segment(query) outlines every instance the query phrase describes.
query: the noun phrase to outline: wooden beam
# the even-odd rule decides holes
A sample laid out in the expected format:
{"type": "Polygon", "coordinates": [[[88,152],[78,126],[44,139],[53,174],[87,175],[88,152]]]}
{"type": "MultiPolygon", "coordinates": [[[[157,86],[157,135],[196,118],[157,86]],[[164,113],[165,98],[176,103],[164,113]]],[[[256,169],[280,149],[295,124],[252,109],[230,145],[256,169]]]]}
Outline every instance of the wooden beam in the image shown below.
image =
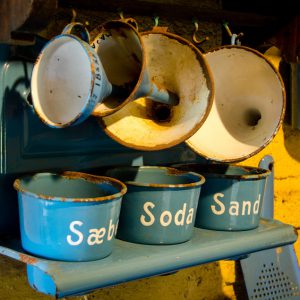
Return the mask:
{"type": "Polygon", "coordinates": [[[114,12],[122,11],[127,15],[144,15],[151,16],[158,15],[158,16],[170,19],[198,19],[199,21],[222,22],[225,20],[237,25],[255,27],[273,26],[271,24],[280,23],[283,16],[262,15],[251,13],[223,10],[220,8],[209,8],[201,6],[201,2],[193,1],[185,1],[163,0],[165,1],[151,0],[116,0],[112,1],[102,0],[59,0],[59,7],[79,9],[114,12]]]}

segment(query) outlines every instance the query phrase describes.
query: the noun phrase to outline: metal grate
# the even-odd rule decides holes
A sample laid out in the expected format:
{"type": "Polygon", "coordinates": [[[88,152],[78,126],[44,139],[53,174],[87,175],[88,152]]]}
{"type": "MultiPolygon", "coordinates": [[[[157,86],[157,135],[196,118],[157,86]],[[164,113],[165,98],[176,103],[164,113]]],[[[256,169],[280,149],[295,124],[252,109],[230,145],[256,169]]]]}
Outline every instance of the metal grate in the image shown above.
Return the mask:
{"type": "Polygon", "coordinates": [[[257,281],[256,286],[253,290],[253,293],[250,300],[276,300],[280,299],[283,300],[292,299],[300,296],[300,292],[297,284],[292,281],[289,276],[278,267],[276,263],[271,262],[269,265],[263,263],[263,268],[262,268],[257,281]]]}

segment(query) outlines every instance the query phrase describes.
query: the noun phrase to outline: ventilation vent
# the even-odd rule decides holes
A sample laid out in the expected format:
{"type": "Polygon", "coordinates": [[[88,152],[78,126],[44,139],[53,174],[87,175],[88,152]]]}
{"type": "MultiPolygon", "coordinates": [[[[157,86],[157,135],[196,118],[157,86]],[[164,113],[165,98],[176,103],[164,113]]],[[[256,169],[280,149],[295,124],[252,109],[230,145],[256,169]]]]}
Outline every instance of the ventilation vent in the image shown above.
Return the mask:
{"type": "Polygon", "coordinates": [[[282,299],[280,300],[296,299],[293,297],[300,297],[300,292],[298,286],[290,279],[288,275],[283,272],[276,264],[272,262],[268,265],[264,264],[257,281],[256,286],[253,290],[253,294],[250,299],[253,300],[275,300],[282,299]]]}

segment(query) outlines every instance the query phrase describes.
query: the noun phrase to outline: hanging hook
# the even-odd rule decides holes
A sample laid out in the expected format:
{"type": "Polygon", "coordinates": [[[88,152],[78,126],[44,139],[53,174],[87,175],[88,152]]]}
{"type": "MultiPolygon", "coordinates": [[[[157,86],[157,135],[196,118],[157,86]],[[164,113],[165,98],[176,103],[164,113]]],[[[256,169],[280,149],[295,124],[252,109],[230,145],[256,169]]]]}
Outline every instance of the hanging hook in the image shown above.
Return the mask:
{"type": "Polygon", "coordinates": [[[198,45],[204,42],[209,40],[209,36],[208,38],[207,36],[201,39],[198,39],[197,36],[198,29],[199,29],[198,23],[195,19],[194,24],[195,28],[192,38],[193,42],[198,45]]]}
{"type": "Polygon", "coordinates": [[[168,31],[168,27],[166,26],[159,26],[159,16],[155,15],[153,16],[154,24],[154,25],[152,29],[153,31],[162,32],[166,32],[168,31]]]}
{"type": "Polygon", "coordinates": [[[228,22],[224,22],[223,25],[226,30],[228,34],[231,39],[231,45],[241,45],[241,43],[240,38],[244,36],[244,34],[242,32],[238,34],[232,33],[228,25],[228,22]]]}
{"type": "MultiPolygon", "coordinates": [[[[75,9],[73,7],[71,11],[72,11],[72,18],[70,23],[76,23],[77,13],[75,9]]],[[[89,21],[87,20],[84,22],[85,26],[89,26],[89,21]]]]}
{"type": "Polygon", "coordinates": [[[125,19],[123,13],[123,11],[120,11],[119,14],[121,20],[124,20],[125,19]]]}
{"type": "Polygon", "coordinates": [[[138,29],[138,25],[136,20],[132,18],[125,18],[122,10],[121,12],[120,10],[119,14],[121,22],[122,21],[129,24],[135,28],[137,31],[138,29]]]}
{"type": "Polygon", "coordinates": [[[154,27],[157,27],[159,23],[159,16],[154,16],[154,27]]]}
{"type": "Polygon", "coordinates": [[[73,7],[72,9],[72,16],[71,23],[75,22],[77,15],[77,13],[75,9],[73,7]]]}

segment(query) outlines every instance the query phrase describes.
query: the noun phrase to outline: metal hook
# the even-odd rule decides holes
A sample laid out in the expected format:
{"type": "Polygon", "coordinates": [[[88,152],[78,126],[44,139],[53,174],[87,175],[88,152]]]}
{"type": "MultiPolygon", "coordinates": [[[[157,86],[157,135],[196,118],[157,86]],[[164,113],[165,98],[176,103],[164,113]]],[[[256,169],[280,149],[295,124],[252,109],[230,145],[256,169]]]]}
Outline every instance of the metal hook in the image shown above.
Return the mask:
{"type": "Polygon", "coordinates": [[[138,24],[136,20],[132,18],[125,18],[123,14],[123,11],[120,11],[119,14],[121,21],[122,21],[129,24],[135,28],[137,31],[138,29],[138,24]]]}
{"type": "Polygon", "coordinates": [[[195,21],[194,22],[195,29],[192,37],[193,42],[198,45],[199,44],[200,44],[210,39],[209,38],[208,36],[207,38],[207,36],[201,39],[198,39],[197,37],[198,27],[199,29],[198,23],[199,22],[195,21]]]}
{"type": "Polygon", "coordinates": [[[120,11],[119,14],[121,20],[125,19],[123,13],[123,11],[120,11]]]}
{"type": "Polygon", "coordinates": [[[72,16],[71,23],[75,22],[77,15],[77,13],[73,7],[72,10],[72,16]]]}
{"type": "MultiPolygon", "coordinates": [[[[75,9],[73,7],[72,10],[72,18],[70,23],[76,23],[77,13],[75,9]]],[[[84,22],[85,26],[89,26],[89,21],[87,20],[84,22]]]]}
{"type": "Polygon", "coordinates": [[[224,22],[223,25],[225,28],[227,32],[231,39],[231,45],[241,45],[241,43],[240,38],[244,36],[244,34],[242,32],[238,34],[232,33],[228,25],[228,22],[224,22]]]}
{"type": "Polygon", "coordinates": [[[159,23],[159,16],[154,16],[154,27],[157,27],[159,23]]]}

